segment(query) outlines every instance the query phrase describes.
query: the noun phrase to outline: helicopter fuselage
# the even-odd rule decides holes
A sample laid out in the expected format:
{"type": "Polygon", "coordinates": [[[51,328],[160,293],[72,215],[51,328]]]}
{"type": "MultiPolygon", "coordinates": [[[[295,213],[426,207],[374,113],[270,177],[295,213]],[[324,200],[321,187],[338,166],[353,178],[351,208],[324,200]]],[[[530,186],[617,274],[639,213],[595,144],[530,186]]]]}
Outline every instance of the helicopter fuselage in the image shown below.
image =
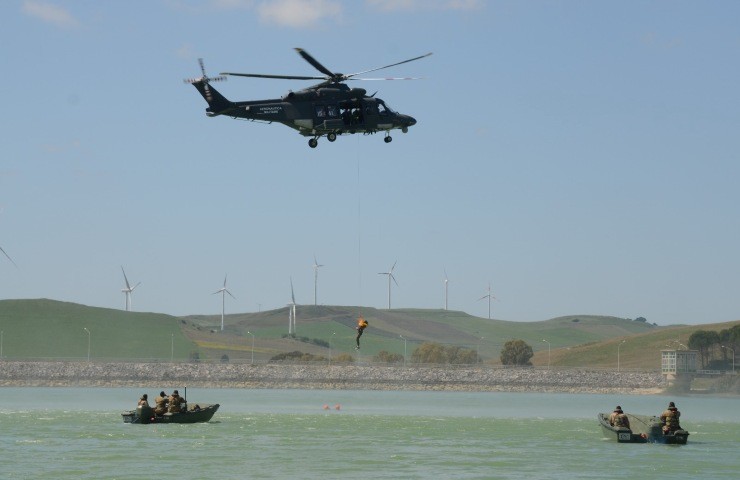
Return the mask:
{"type": "Polygon", "coordinates": [[[253,121],[283,124],[296,130],[305,137],[318,137],[329,135],[330,141],[336,135],[360,133],[369,134],[396,129],[406,130],[417,122],[413,117],[395,112],[385,105],[384,100],[366,95],[366,91],[361,88],[347,89],[327,87],[286,93],[282,98],[250,101],[231,102],[227,105],[211,105],[205,110],[208,116],[225,116],[253,121]]]}

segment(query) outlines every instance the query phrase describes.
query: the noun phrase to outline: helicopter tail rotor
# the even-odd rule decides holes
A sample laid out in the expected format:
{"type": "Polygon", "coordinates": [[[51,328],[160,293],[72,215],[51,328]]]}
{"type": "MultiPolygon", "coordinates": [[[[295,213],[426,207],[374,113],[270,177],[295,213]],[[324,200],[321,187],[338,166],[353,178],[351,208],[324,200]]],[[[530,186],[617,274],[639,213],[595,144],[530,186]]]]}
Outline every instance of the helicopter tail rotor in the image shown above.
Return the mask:
{"type": "Polygon", "coordinates": [[[213,96],[212,90],[209,86],[209,82],[220,81],[225,81],[226,77],[222,75],[214,77],[208,77],[205,70],[203,59],[199,58],[198,60],[202,74],[202,76],[198,78],[194,78],[184,79],[184,82],[198,86],[202,86],[204,96],[209,104],[213,101],[214,94],[213,96]]]}

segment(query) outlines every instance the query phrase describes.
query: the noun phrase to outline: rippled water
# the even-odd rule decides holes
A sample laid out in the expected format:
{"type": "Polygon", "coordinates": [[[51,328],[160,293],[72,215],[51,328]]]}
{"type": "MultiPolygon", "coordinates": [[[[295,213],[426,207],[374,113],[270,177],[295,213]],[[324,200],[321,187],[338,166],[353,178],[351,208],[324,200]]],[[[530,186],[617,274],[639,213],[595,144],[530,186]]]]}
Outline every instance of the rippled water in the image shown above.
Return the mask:
{"type": "Polygon", "coordinates": [[[737,398],[533,394],[357,391],[255,390],[213,389],[187,391],[190,402],[219,403],[223,406],[210,423],[189,425],[124,425],[119,412],[131,407],[142,392],[130,389],[84,389],[0,388],[0,479],[131,479],[174,476],[180,479],[227,479],[260,478],[336,479],[523,478],[554,479],[587,478],[739,478],[740,417],[737,398]],[[682,425],[691,432],[688,445],[622,444],[604,439],[595,417],[599,411],[610,411],[617,402],[633,413],[653,414],[661,412],[669,400],[675,400],[683,413],[682,425]]]}

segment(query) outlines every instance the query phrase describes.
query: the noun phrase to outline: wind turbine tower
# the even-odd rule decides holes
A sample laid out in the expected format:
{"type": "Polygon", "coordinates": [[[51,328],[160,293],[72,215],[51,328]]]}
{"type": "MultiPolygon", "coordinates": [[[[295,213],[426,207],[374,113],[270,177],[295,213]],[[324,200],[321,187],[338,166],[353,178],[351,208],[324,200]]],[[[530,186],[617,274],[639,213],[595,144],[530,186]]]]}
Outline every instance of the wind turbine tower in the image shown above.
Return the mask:
{"type": "Polygon", "coordinates": [[[319,264],[317,262],[315,254],[314,257],[314,262],[313,266],[314,272],[314,304],[316,307],[317,303],[317,285],[318,273],[318,269],[324,266],[325,265],[319,264]]]}
{"type": "Polygon", "coordinates": [[[393,271],[396,265],[397,261],[396,261],[388,272],[380,272],[377,274],[383,275],[387,275],[388,277],[388,310],[392,309],[391,308],[391,280],[396,283],[397,287],[399,285],[398,284],[393,274],[393,271]]]}
{"type": "Polygon", "coordinates": [[[491,287],[490,282],[488,285],[487,294],[478,299],[479,301],[484,299],[487,298],[488,300],[488,318],[490,321],[491,317],[491,299],[497,300],[495,299],[497,298],[493,296],[491,292],[491,287]]]}
{"type": "Polygon", "coordinates": [[[142,282],[138,282],[135,286],[131,287],[129,282],[126,276],[125,271],[121,265],[121,267],[125,282],[125,288],[121,290],[125,295],[125,311],[130,311],[131,305],[131,298],[133,290],[142,282]]]}
{"type": "Polygon", "coordinates": [[[290,280],[291,288],[291,301],[288,305],[289,309],[289,329],[288,334],[290,335],[296,333],[296,305],[297,305],[295,301],[294,290],[292,282],[292,276],[290,280]]]}
{"type": "Polygon", "coordinates": [[[445,273],[444,284],[445,295],[444,310],[447,311],[448,309],[448,277],[445,268],[444,273],[445,273]]]}
{"type": "Polygon", "coordinates": [[[224,283],[222,288],[221,288],[212,294],[216,294],[221,293],[222,297],[222,301],[221,324],[221,331],[225,330],[224,329],[225,303],[225,294],[229,294],[232,298],[236,299],[226,287],[227,275],[225,275],[224,283]]]}

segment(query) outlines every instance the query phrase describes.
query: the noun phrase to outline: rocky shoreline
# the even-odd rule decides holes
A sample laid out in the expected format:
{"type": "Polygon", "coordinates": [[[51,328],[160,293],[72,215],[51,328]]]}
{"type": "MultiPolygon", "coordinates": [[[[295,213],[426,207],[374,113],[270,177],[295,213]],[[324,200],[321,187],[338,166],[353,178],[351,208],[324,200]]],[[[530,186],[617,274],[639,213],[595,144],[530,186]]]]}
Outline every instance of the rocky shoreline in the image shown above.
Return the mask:
{"type": "Polygon", "coordinates": [[[3,361],[0,365],[0,387],[125,387],[174,388],[178,386],[189,386],[201,388],[241,388],[381,390],[497,391],[510,392],[629,394],[660,394],[667,386],[664,378],[659,372],[622,372],[581,369],[555,369],[472,367],[451,367],[313,364],[227,364],[179,363],[18,362],[3,361]]]}

